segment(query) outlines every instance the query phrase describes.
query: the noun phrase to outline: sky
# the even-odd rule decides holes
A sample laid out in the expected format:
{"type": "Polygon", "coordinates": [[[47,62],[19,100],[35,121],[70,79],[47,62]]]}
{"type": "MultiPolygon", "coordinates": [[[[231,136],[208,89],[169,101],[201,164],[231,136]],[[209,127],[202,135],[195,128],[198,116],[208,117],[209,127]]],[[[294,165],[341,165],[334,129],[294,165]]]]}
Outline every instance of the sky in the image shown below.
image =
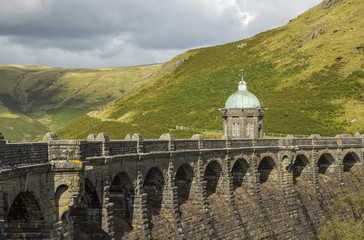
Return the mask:
{"type": "Polygon", "coordinates": [[[248,38],[256,34],[285,24],[305,11],[321,2],[321,0],[0,0],[0,64],[31,65],[38,65],[54,67],[108,67],[131,66],[165,62],[177,55],[191,49],[222,44],[248,38]]]}

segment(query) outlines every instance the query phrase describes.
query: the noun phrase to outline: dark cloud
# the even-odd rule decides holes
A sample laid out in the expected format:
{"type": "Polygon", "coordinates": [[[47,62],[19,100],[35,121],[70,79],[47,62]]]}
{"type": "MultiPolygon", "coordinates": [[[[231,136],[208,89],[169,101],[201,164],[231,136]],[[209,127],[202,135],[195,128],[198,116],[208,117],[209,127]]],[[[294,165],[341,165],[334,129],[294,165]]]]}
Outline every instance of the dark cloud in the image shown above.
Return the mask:
{"type": "Polygon", "coordinates": [[[302,12],[320,2],[320,0],[218,0],[186,0],[182,1],[170,0],[123,0],[119,1],[108,0],[3,0],[0,3],[0,64],[34,64],[65,67],[92,67],[133,65],[167,61],[177,54],[191,48],[221,44],[249,37],[255,34],[284,24],[302,12]]]}

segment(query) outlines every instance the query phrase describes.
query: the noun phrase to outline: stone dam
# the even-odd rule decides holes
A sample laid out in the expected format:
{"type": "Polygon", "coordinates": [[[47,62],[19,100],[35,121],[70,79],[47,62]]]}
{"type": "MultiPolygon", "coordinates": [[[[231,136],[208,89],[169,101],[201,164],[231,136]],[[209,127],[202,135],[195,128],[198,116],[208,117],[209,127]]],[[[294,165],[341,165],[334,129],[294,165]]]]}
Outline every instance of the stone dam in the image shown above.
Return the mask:
{"type": "MultiPolygon", "coordinates": [[[[0,134],[0,239],[315,239],[333,213],[333,199],[339,195],[343,190],[358,194],[363,185],[364,149],[364,135],[339,135],[329,138],[316,135],[303,139],[289,137],[273,139],[251,138],[229,138],[217,140],[205,139],[199,134],[188,140],[175,139],[171,134],[164,134],[157,140],[146,140],[139,134],[128,134],[124,140],[110,140],[105,133],[92,134],[85,140],[61,140],[53,133],[48,133],[40,142],[8,142],[0,134]]],[[[355,218],[360,219],[360,211],[348,203],[339,209],[341,219],[355,218]]]]}

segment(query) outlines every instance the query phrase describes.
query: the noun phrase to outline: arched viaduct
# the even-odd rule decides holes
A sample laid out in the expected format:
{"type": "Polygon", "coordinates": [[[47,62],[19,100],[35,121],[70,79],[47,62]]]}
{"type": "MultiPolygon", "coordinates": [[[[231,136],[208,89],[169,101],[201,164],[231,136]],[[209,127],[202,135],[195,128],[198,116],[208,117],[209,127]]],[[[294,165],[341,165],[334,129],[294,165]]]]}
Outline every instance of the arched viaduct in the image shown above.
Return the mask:
{"type": "Polygon", "coordinates": [[[82,239],[82,235],[94,239],[117,239],[134,232],[141,239],[156,238],[150,229],[157,229],[155,217],[162,211],[166,217],[169,227],[177,239],[191,239],[181,218],[180,206],[187,202],[192,203],[206,227],[205,236],[209,239],[222,239],[211,216],[211,201],[207,200],[212,193],[222,197],[235,225],[243,229],[246,222],[237,209],[235,190],[240,187],[248,189],[256,198],[261,210],[261,214],[265,217],[264,203],[261,192],[262,187],[267,183],[276,185],[281,191],[281,195],[289,216],[299,222],[299,212],[294,187],[299,178],[308,181],[316,195],[321,192],[319,175],[326,175],[336,179],[340,188],[344,185],[343,176],[345,172],[357,173],[363,171],[364,161],[364,136],[339,135],[333,138],[324,138],[317,135],[306,139],[285,138],[275,139],[237,139],[217,140],[205,139],[200,135],[195,135],[189,140],[179,140],[168,134],[163,134],[159,140],[144,140],[140,134],[128,134],[124,140],[109,140],[106,134],[92,134],[85,140],[59,140],[55,134],[48,133],[41,142],[31,142],[13,143],[0,139],[0,239],[82,239]]]}

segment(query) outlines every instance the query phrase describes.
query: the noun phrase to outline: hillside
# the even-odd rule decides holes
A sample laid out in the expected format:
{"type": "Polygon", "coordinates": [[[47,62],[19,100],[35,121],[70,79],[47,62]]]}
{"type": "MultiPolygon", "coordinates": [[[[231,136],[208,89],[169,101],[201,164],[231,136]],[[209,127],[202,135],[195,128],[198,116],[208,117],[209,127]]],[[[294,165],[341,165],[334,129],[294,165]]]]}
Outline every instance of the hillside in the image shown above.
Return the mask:
{"type": "Polygon", "coordinates": [[[95,110],[113,100],[120,97],[134,88],[143,84],[146,79],[160,68],[160,64],[142,66],[111,68],[76,69],[53,68],[38,66],[22,66],[0,65],[0,132],[9,140],[30,140],[42,136],[47,132],[62,127],[88,112],[92,110],[95,110]]]}
{"type": "Polygon", "coordinates": [[[122,138],[128,133],[140,132],[145,138],[157,138],[163,133],[169,132],[180,138],[188,138],[197,131],[175,130],[176,125],[207,129],[222,129],[222,120],[217,109],[223,107],[227,98],[236,91],[239,80],[239,70],[244,67],[244,77],[250,91],[256,95],[267,110],[264,119],[264,131],[276,133],[305,134],[317,133],[326,136],[333,136],[339,133],[354,133],[358,131],[364,134],[364,71],[363,50],[364,2],[359,0],[345,1],[335,1],[327,0],[297,17],[284,26],[261,33],[251,38],[218,46],[191,50],[171,60],[151,80],[149,84],[118,101],[112,103],[95,114],[103,120],[86,115],[73,122],[56,133],[63,138],[84,138],[91,132],[105,132],[112,138],[122,138]]]}

